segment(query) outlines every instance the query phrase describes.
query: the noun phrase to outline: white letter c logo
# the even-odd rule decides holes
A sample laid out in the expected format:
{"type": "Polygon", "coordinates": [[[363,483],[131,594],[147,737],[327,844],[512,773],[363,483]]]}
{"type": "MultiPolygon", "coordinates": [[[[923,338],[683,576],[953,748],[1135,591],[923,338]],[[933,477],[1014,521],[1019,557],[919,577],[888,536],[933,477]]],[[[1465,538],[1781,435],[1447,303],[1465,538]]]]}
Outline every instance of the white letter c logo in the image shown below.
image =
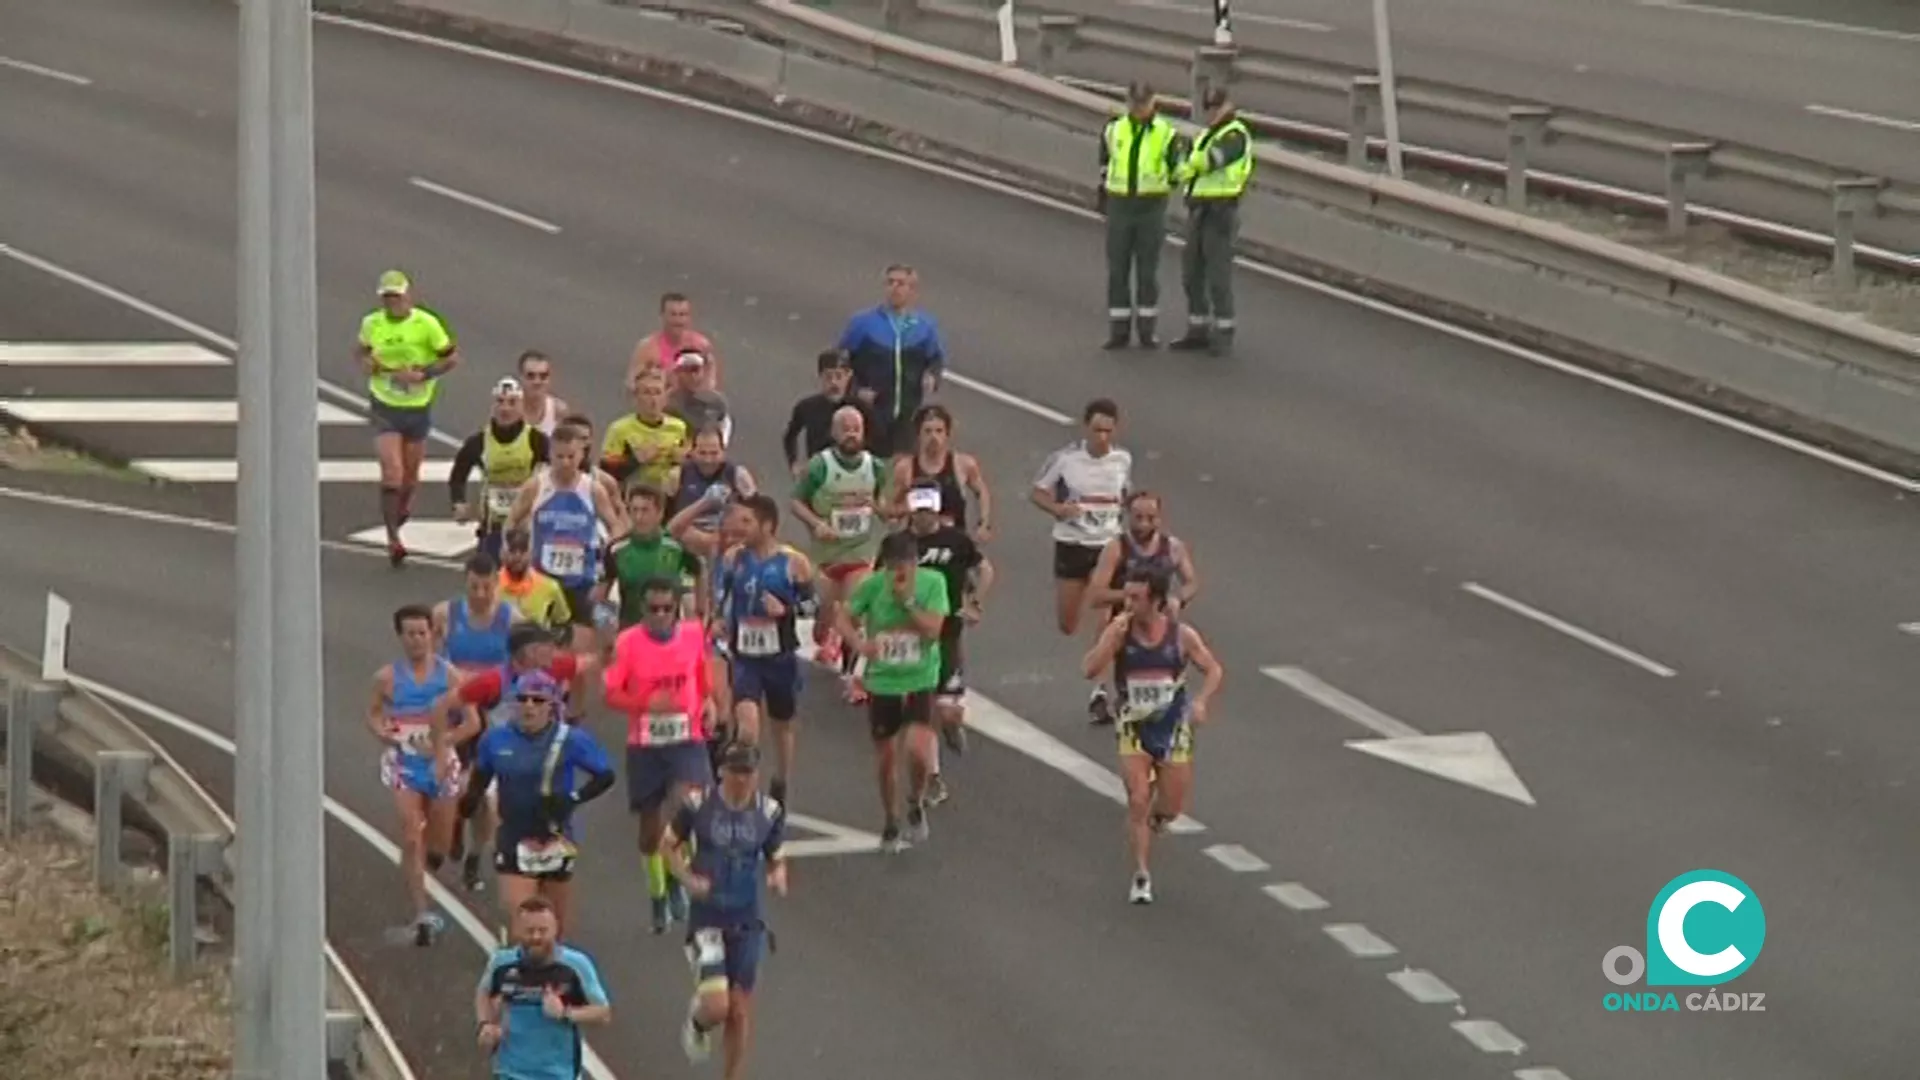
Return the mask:
{"type": "Polygon", "coordinates": [[[1737,909],[1747,897],[1740,889],[1720,881],[1700,880],[1683,886],[1670,895],[1660,910],[1657,923],[1657,934],[1661,949],[1674,966],[1691,975],[1706,978],[1719,977],[1739,967],[1746,959],[1739,949],[1731,945],[1712,955],[1700,954],[1689,945],[1684,930],[1685,919],[1692,909],[1704,903],[1716,904],[1731,912],[1737,909]]]}

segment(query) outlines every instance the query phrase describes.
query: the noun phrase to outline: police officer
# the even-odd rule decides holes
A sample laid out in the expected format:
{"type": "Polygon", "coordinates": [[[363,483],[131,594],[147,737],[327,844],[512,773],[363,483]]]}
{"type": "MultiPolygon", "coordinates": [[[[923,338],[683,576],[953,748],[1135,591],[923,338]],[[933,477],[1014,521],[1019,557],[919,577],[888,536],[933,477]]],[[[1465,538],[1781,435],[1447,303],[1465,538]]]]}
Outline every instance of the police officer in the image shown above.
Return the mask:
{"type": "Polygon", "coordinates": [[[1183,141],[1169,121],[1158,114],[1154,93],[1144,82],[1135,81],[1128,87],[1128,112],[1106,124],[1100,148],[1100,163],[1104,176],[1097,204],[1106,217],[1107,300],[1110,330],[1105,349],[1125,348],[1134,330],[1142,346],[1157,347],[1158,268],[1165,235],[1165,220],[1173,173],[1183,155],[1183,141]]]}
{"type": "Polygon", "coordinates": [[[1188,311],[1188,331],[1170,347],[1188,352],[1208,347],[1215,356],[1230,353],[1235,330],[1232,275],[1240,199],[1249,184],[1255,161],[1252,135],[1223,88],[1209,88],[1203,100],[1208,126],[1176,173],[1175,182],[1184,185],[1189,217],[1189,237],[1183,257],[1182,275],[1188,311]]]}

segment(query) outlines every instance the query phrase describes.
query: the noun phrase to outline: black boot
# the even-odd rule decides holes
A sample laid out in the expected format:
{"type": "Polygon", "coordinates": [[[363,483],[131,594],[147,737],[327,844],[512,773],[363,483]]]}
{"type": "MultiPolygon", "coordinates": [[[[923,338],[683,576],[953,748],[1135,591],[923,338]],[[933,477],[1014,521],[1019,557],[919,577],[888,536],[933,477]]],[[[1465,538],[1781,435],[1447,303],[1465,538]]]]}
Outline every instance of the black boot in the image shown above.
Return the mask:
{"type": "Polygon", "coordinates": [[[1171,343],[1170,348],[1177,351],[1199,351],[1207,348],[1209,343],[1209,328],[1206,324],[1190,323],[1184,336],[1171,343]]]}
{"type": "Polygon", "coordinates": [[[1137,339],[1141,346],[1147,348],[1158,348],[1160,344],[1157,335],[1157,319],[1153,316],[1138,316],[1135,320],[1135,330],[1137,339]]]}
{"type": "Polygon", "coordinates": [[[1129,319],[1110,319],[1110,329],[1108,337],[1102,347],[1107,350],[1125,349],[1130,343],[1130,330],[1129,319]]]}

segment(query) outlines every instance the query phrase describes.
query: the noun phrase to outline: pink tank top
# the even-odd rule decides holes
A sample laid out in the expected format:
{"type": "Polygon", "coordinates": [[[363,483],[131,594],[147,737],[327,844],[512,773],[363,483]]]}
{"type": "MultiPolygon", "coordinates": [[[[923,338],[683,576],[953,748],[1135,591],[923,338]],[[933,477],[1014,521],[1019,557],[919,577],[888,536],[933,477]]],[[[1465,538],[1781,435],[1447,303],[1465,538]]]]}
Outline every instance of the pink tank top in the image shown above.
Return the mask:
{"type": "Polygon", "coordinates": [[[712,352],[712,342],[702,333],[689,329],[677,344],[670,342],[664,332],[656,332],[653,337],[658,361],[662,368],[671,371],[678,353],[689,349],[698,351],[711,358],[712,352]]]}
{"type": "Polygon", "coordinates": [[[706,637],[698,621],[686,620],[678,625],[672,638],[664,644],[651,637],[643,626],[624,631],[617,640],[614,659],[605,676],[608,685],[625,688],[643,701],[642,709],[629,715],[628,746],[658,747],[707,741],[703,709],[708,693],[706,637]],[[672,704],[647,705],[662,688],[667,691],[672,704]]]}

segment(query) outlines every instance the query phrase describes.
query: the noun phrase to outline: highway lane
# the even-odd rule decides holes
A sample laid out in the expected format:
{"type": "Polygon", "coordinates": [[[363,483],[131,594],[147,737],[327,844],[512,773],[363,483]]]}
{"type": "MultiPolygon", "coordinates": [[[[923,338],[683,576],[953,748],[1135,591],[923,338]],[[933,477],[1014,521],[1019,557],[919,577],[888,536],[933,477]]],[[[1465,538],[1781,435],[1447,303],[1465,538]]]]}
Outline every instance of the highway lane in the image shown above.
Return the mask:
{"type": "MultiPolygon", "coordinates": [[[[435,265],[430,280],[480,309],[494,356],[532,340],[556,346],[571,378],[606,380],[658,287],[685,279],[734,354],[759,365],[740,398],[747,432],[764,432],[804,383],[804,356],[870,288],[874,268],[909,247],[971,373],[1070,411],[1092,385],[1160,408],[1129,420],[1149,484],[1175,487],[1175,524],[1198,543],[1215,583],[1278,578],[1271,595],[1217,590],[1203,617],[1242,674],[1209,758],[1199,816],[1331,897],[1341,915],[1365,920],[1576,1075],[1889,1075],[1898,1023],[1884,1010],[1906,981],[1887,954],[1814,931],[1780,931],[1752,980],[1793,999],[1797,1015],[1776,1025],[1683,1025],[1620,1047],[1619,1026],[1599,1012],[1595,957],[1627,939],[1657,885],[1693,864],[1725,862],[1756,884],[1781,927],[1837,917],[1847,927],[1893,926],[1912,869],[1892,823],[1911,811],[1899,782],[1915,763],[1899,722],[1900,621],[1915,592],[1899,558],[1911,528],[1886,489],[1654,408],[1314,296],[1249,280],[1249,338],[1277,343],[1200,373],[1165,358],[1101,358],[1078,330],[1095,239],[1086,225],[948,183],[593,90],[324,30],[321,59],[323,113],[415,131],[436,117],[435,172],[484,178],[489,196],[561,223],[560,239],[470,222],[517,277],[503,288],[472,266],[435,265]],[[1426,731],[1490,730],[1506,745],[1542,803],[1532,811],[1407,775],[1337,745],[1360,731],[1251,675],[1266,663],[1298,663],[1426,731]],[[1679,678],[1661,681],[1460,593],[1464,580],[1481,580],[1679,667],[1679,678]],[[375,69],[419,72],[403,104],[357,102],[375,69]],[[639,126],[677,148],[665,164],[604,135],[639,126]],[[468,79],[511,86],[476,112],[468,79]],[[539,292],[556,279],[572,301],[556,312],[539,292]],[[521,149],[509,162],[489,150],[505,137],[521,149]],[[1027,239],[1012,261],[999,235],[1027,239]]],[[[978,653],[990,694],[1067,733],[1075,726],[1067,647],[1044,646],[1042,613],[1007,604],[978,653]]],[[[78,208],[46,182],[23,195],[43,213],[1,223],[3,240],[52,250],[216,326],[230,300],[147,268],[111,234],[35,227],[40,218],[78,208]]],[[[1037,418],[961,397],[963,431],[1007,488],[1062,434],[1037,418]]],[[[1001,547],[1012,597],[1045,588],[1036,522],[1016,516],[1001,547]]],[[[407,197],[323,165],[323,204],[407,197]]],[[[329,247],[377,269],[380,242],[326,222],[329,247]]],[[[178,253],[230,281],[217,238],[178,253]]],[[[168,200],[214,177],[218,162],[170,180],[168,200]]],[[[209,67],[226,39],[181,17],[172,33],[206,35],[209,67]]],[[[478,382],[454,387],[452,404],[478,409],[478,382]]],[[[335,275],[324,286],[347,297],[362,285],[335,275]]]]}

